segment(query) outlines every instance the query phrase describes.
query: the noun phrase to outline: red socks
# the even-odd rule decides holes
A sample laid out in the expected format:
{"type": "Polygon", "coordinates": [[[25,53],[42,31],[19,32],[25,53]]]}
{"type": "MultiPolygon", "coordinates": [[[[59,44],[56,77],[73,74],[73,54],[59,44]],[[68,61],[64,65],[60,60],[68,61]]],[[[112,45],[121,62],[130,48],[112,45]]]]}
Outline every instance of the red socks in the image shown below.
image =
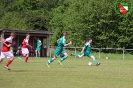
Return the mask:
{"type": "Polygon", "coordinates": [[[26,55],[25,60],[26,64],[27,63],[28,57],[26,55]]]}
{"type": "Polygon", "coordinates": [[[7,68],[10,63],[11,65],[12,60],[8,60],[8,62],[6,64],[7,68]]]}
{"type": "Polygon", "coordinates": [[[23,56],[25,55],[21,52],[19,53],[23,56]]]}

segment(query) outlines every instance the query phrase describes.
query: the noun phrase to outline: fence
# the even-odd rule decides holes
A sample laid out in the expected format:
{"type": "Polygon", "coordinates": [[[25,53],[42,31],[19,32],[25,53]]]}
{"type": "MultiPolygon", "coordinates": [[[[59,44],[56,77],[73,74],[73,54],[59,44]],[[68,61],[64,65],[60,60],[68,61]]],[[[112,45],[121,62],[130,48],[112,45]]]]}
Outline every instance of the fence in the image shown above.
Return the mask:
{"type": "MultiPolygon", "coordinates": [[[[125,57],[125,51],[133,51],[133,49],[129,49],[117,48],[92,48],[92,51],[95,50],[99,51],[98,52],[98,57],[100,60],[101,56],[101,52],[104,50],[113,50],[122,51],[122,55],[121,56],[124,61],[125,57]]],[[[74,49],[74,53],[77,53],[77,49],[82,49],[84,47],[64,47],[64,49],[74,49]]],[[[55,49],[57,47],[54,46],[52,46],[48,49],[50,49],[49,52],[50,59],[52,56],[51,49],[55,49]]]]}

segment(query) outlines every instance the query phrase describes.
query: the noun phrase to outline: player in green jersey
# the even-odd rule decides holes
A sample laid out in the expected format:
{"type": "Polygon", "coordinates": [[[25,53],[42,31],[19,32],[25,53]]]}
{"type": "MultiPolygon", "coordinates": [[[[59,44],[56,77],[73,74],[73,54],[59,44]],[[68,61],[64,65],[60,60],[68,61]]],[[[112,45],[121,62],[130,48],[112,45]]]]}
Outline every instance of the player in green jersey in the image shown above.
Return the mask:
{"type": "Polygon", "coordinates": [[[37,40],[37,46],[35,51],[36,55],[36,57],[40,57],[40,52],[42,43],[40,39],[38,38],[36,39],[36,36],[35,39],[37,40]]]}
{"type": "Polygon", "coordinates": [[[57,40],[58,45],[57,45],[54,55],[54,57],[49,60],[48,61],[46,64],[46,65],[48,68],[50,64],[55,60],[56,60],[57,56],[63,54],[64,56],[60,59],[61,60],[57,62],[61,65],[62,65],[62,61],[64,61],[68,56],[68,55],[63,48],[64,46],[68,46],[73,43],[70,41],[67,45],[66,42],[66,38],[68,34],[66,33],[68,32],[64,32],[63,35],[63,37],[57,40]]]}
{"type": "Polygon", "coordinates": [[[93,59],[93,61],[97,66],[101,64],[99,63],[98,63],[94,56],[91,54],[91,48],[92,38],[91,40],[89,37],[88,42],[85,43],[84,47],[83,47],[81,52],[82,54],[81,55],[75,54],[70,54],[73,56],[79,57],[80,58],[84,56],[87,56],[93,59]]]}

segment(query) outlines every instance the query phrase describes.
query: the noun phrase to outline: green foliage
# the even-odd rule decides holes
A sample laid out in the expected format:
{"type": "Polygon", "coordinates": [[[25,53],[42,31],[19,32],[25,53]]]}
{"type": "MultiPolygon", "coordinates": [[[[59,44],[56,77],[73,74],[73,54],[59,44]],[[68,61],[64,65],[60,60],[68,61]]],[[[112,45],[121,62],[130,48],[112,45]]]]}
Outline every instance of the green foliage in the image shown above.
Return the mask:
{"type": "Polygon", "coordinates": [[[123,18],[117,15],[114,10],[114,6],[115,0],[110,1],[104,0],[99,0],[101,1],[95,0],[96,1],[92,0],[60,0],[59,5],[58,7],[54,8],[51,12],[51,13],[53,16],[53,17],[50,21],[50,29],[51,29],[57,32],[56,33],[53,37],[52,39],[54,40],[58,38],[57,37],[61,36],[61,34],[63,31],[67,31],[70,33],[69,36],[68,41],[72,40],[73,42],[73,46],[83,46],[87,38],[91,37],[93,40],[93,47],[102,47],[106,48],[110,47],[119,48],[117,47],[126,48],[131,48],[132,44],[131,42],[133,38],[132,37],[132,32],[130,31],[133,31],[132,26],[132,22],[131,20],[133,16],[132,17],[132,12],[127,18],[123,18]]]}
{"type": "MultiPolygon", "coordinates": [[[[93,47],[97,47],[101,48],[102,47],[106,48],[110,47],[119,48],[132,48],[133,46],[133,39],[132,35],[133,31],[133,20],[132,22],[133,15],[133,11],[129,16],[125,17],[121,17],[117,15],[114,9],[114,4],[116,0],[110,0],[112,1],[104,0],[0,0],[0,28],[20,29],[29,30],[27,29],[40,30],[50,30],[55,31],[55,33],[51,38],[51,43],[52,45],[56,44],[56,40],[61,37],[63,32],[66,31],[70,34],[69,35],[67,41],[73,41],[73,45],[71,46],[83,46],[87,39],[91,37],[93,40],[93,47]]],[[[116,1],[121,2],[129,2],[129,0],[118,0],[116,1]]],[[[129,6],[129,10],[131,9],[129,6]]],[[[133,0],[130,0],[131,1],[133,2],[133,0]]]]}
{"type": "Polygon", "coordinates": [[[44,7],[43,9],[41,4],[43,4],[41,1],[37,0],[17,0],[3,1],[1,0],[2,4],[2,6],[0,8],[2,13],[0,15],[2,15],[2,17],[0,19],[0,26],[1,28],[18,29],[22,29],[26,30],[26,29],[30,30],[28,29],[39,30],[47,30],[48,28],[48,21],[49,23],[48,19],[49,17],[48,12],[44,7]]]}
{"type": "Polygon", "coordinates": [[[0,27],[3,28],[17,29],[27,29],[26,20],[26,18],[24,18],[22,19],[19,15],[19,14],[15,12],[10,12],[12,13],[6,13],[8,14],[4,15],[0,21],[0,27]]]}

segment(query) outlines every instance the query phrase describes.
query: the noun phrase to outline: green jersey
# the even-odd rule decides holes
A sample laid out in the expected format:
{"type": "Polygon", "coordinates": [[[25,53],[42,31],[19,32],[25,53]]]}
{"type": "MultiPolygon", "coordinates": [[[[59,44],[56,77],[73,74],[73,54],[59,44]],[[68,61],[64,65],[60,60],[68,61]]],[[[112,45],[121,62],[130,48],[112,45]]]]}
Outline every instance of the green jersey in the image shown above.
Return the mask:
{"type": "Polygon", "coordinates": [[[58,43],[57,48],[59,49],[63,49],[63,48],[66,43],[66,39],[63,37],[59,39],[58,38],[58,43]]]}
{"type": "Polygon", "coordinates": [[[41,44],[41,40],[37,40],[37,47],[39,48],[41,44]]]}
{"type": "Polygon", "coordinates": [[[54,56],[56,56],[56,57],[61,54],[64,54],[65,53],[65,49],[64,51],[63,48],[66,43],[66,39],[63,37],[59,39],[58,40],[58,44],[55,51],[54,56]]]}
{"type": "Polygon", "coordinates": [[[87,42],[84,47],[85,47],[84,52],[85,53],[90,53],[91,51],[91,45],[87,42]]]}

